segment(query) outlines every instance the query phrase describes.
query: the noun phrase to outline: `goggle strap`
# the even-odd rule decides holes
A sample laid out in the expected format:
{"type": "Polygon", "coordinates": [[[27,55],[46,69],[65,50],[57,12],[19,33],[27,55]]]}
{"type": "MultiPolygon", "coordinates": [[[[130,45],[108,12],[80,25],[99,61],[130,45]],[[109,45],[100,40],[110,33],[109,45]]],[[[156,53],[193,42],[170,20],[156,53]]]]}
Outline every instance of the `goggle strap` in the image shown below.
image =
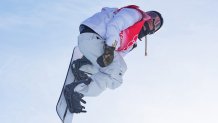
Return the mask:
{"type": "Polygon", "coordinates": [[[143,37],[145,38],[145,56],[147,56],[147,36],[143,37]]]}

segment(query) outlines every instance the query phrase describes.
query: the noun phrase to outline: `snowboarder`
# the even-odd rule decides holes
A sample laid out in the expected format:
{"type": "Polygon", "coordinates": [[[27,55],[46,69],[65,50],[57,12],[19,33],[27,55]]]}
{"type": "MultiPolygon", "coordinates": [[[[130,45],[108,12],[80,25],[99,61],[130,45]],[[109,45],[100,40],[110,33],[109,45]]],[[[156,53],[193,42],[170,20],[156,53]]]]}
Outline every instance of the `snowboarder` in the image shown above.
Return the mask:
{"type": "Polygon", "coordinates": [[[143,37],[146,38],[146,36],[154,33],[162,27],[163,23],[163,19],[160,13],[156,11],[149,11],[145,12],[141,10],[138,6],[134,5],[131,5],[120,8],[107,8],[109,7],[102,8],[101,12],[95,14],[81,23],[79,30],[80,30],[80,34],[78,37],[78,46],[81,52],[84,56],[80,59],[74,61],[73,65],[74,69],[73,71],[74,75],[77,80],[76,82],[67,85],[64,89],[64,95],[68,106],[71,113],[75,113],[86,112],[81,104],[86,102],[82,98],[85,96],[97,96],[107,88],[114,89],[118,88],[122,83],[122,78],[127,68],[126,64],[123,58],[130,51],[137,46],[137,39],[141,40],[143,37]],[[91,75],[86,74],[91,72],[91,75]]]}

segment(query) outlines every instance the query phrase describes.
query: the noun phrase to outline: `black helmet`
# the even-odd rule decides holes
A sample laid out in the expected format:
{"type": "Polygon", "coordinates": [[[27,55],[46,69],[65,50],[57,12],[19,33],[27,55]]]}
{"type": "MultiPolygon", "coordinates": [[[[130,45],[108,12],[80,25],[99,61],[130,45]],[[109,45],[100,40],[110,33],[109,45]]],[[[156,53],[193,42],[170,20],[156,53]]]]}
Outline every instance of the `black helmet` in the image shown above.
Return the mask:
{"type": "Polygon", "coordinates": [[[163,20],[162,16],[159,12],[155,11],[149,11],[145,13],[147,14],[151,17],[153,25],[154,28],[150,30],[150,33],[148,34],[152,34],[159,30],[162,26],[163,24],[163,20]]]}
{"type": "Polygon", "coordinates": [[[149,11],[144,13],[147,14],[150,18],[150,20],[146,21],[144,24],[144,25],[140,31],[138,37],[139,40],[142,40],[140,39],[144,37],[148,34],[152,34],[159,30],[162,26],[163,24],[163,19],[160,13],[156,11],[149,11]]]}

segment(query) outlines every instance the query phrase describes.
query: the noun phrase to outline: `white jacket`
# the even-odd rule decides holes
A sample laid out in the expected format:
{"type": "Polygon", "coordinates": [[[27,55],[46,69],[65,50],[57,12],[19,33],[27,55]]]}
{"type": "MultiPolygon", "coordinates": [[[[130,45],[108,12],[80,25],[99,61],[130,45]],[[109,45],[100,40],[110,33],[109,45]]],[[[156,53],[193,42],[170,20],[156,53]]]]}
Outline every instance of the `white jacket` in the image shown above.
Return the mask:
{"type": "Polygon", "coordinates": [[[101,12],[99,12],[95,14],[89,18],[82,22],[82,24],[86,25],[92,29],[102,37],[105,41],[107,45],[112,46],[112,45],[116,40],[117,42],[116,50],[117,49],[118,49],[120,45],[120,37],[119,35],[121,31],[131,26],[140,20],[141,20],[142,16],[141,13],[134,9],[128,8],[124,8],[117,12],[118,9],[116,8],[112,8],[104,7],[106,8],[102,8],[101,12]]]}

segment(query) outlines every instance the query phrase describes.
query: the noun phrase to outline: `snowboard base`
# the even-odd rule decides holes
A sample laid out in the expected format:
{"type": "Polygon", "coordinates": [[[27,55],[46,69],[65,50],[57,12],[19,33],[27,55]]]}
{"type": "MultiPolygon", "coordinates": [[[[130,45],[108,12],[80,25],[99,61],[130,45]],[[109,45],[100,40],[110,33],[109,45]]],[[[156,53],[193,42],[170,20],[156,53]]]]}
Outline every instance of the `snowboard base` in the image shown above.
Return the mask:
{"type": "Polygon", "coordinates": [[[56,111],[58,115],[62,122],[63,123],[72,123],[73,117],[73,113],[70,112],[67,106],[63,92],[64,87],[68,84],[73,83],[71,82],[75,82],[75,78],[72,71],[71,64],[74,61],[80,58],[82,58],[82,56],[83,56],[78,47],[75,47],[73,51],[70,63],[67,74],[65,80],[60,96],[56,106],[56,111]]]}

